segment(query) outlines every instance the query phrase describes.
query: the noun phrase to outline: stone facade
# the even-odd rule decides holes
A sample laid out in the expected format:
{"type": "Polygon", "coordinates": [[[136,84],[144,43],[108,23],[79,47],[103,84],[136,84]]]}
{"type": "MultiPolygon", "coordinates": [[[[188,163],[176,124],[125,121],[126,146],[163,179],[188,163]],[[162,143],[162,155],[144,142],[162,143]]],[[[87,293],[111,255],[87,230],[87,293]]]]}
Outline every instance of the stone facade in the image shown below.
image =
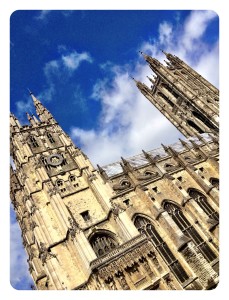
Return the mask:
{"type": "Polygon", "coordinates": [[[177,57],[165,52],[168,61],[166,67],[155,59],[144,54],[146,60],[155,74],[150,88],[135,80],[138,88],[181,132],[186,137],[172,145],[168,145],[124,159],[109,165],[94,168],[84,153],[75,146],[50,113],[32,93],[31,94],[39,120],[34,116],[27,115],[31,125],[22,126],[14,115],[10,115],[11,139],[11,154],[16,168],[11,168],[11,198],[22,233],[23,244],[28,255],[28,266],[36,288],[40,290],[149,290],[213,289],[218,283],[219,247],[218,238],[219,210],[219,177],[218,106],[219,94],[217,89],[177,57]]]}

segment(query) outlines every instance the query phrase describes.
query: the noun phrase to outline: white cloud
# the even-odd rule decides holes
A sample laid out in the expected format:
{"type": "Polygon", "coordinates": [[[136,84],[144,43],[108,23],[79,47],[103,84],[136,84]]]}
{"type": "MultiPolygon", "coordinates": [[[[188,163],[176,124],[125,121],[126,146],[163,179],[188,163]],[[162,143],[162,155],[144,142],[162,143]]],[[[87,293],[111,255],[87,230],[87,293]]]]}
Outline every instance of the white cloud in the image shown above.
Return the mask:
{"type": "Polygon", "coordinates": [[[43,10],[39,12],[39,13],[35,18],[35,19],[40,20],[45,20],[50,12],[52,11],[50,10],[43,10]]]}
{"type": "MultiPolygon", "coordinates": [[[[107,88],[106,81],[99,81],[95,86],[93,96],[101,99],[102,109],[100,120],[100,127],[97,131],[93,130],[85,130],[78,128],[72,128],[71,136],[76,143],[80,142],[82,148],[94,164],[98,163],[102,165],[119,160],[121,156],[127,157],[139,153],[142,149],[147,150],[152,149],[152,145],[159,147],[161,142],[173,142],[178,135],[181,136],[173,126],[171,126],[167,119],[161,117],[160,113],[152,106],[138,90],[134,82],[126,71],[117,68],[112,81],[110,88],[107,88]]],[[[146,66],[142,66],[141,71],[139,65],[137,65],[133,75],[145,79],[146,71],[146,66]]]]}
{"type": "Polygon", "coordinates": [[[11,280],[11,284],[14,288],[15,287],[22,282],[26,282],[28,286],[30,282],[32,285],[32,279],[28,271],[28,267],[27,258],[28,258],[25,254],[25,250],[23,249],[21,237],[21,232],[17,223],[12,221],[11,219],[10,234],[10,264],[11,280]]]}
{"type": "Polygon", "coordinates": [[[16,107],[16,115],[20,123],[23,124],[28,123],[28,121],[25,113],[27,112],[31,114],[34,112],[34,108],[33,104],[31,100],[31,97],[28,96],[26,100],[20,100],[15,103],[16,107]]]}
{"type": "Polygon", "coordinates": [[[52,60],[48,62],[47,62],[44,67],[44,73],[45,75],[48,80],[59,71],[60,67],[60,62],[57,60],[52,60]]]}
{"type": "Polygon", "coordinates": [[[92,58],[91,57],[87,52],[79,53],[75,51],[73,51],[73,52],[67,55],[62,55],[62,57],[61,58],[63,63],[66,68],[73,71],[77,69],[82,61],[86,61],[91,63],[92,62],[92,58]]]}
{"type": "Polygon", "coordinates": [[[199,39],[205,32],[209,22],[217,16],[215,12],[211,11],[193,11],[185,23],[184,28],[184,32],[181,41],[183,43],[184,47],[190,50],[194,47],[197,49],[196,47],[195,40],[199,39]]]}
{"type": "MultiPolygon", "coordinates": [[[[169,144],[177,141],[178,137],[183,137],[172,124],[163,116],[159,112],[139,91],[131,78],[132,76],[148,85],[151,85],[146,76],[150,76],[152,72],[139,54],[139,58],[133,65],[133,63],[122,66],[115,66],[110,62],[102,65],[103,69],[112,73],[111,78],[107,77],[103,79],[98,80],[94,86],[92,97],[101,102],[102,110],[99,121],[100,122],[98,130],[85,130],[78,128],[72,128],[71,135],[76,144],[80,144],[82,149],[89,157],[93,163],[102,165],[119,160],[121,156],[126,157],[140,153],[142,149],[149,150],[160,146],[160,143],[169,144]]],[[[183,59],[207,79],[217,86],[218,80],[218,44],[214,45],[211,50],[203,42],[201,38],[205,32],[209,23],[217,16],[212,12],[207,12],[197,11],[192,13],[181,30],[177,31],[168,22],[162,22],[159,26],[158,36],[150,40],[143,43],[140,48],[140,50],[156,58],[162,62],[166,58],[159,48],[161,48],[178,56],[183,59]],[[194,57],[193,59],[193,48],[202,50],[194,52],[194,57]],[[199,32],[195,27],[199,28],[199,32]]]]}
{"type": "Polygon", "coordinates": [[[172,29],[173,31],[172,25],[167,22],[163,22],[163,23],[159,25],[159,42],[162,44],[166,43],[170,43],[172,34],[172,29]]]}

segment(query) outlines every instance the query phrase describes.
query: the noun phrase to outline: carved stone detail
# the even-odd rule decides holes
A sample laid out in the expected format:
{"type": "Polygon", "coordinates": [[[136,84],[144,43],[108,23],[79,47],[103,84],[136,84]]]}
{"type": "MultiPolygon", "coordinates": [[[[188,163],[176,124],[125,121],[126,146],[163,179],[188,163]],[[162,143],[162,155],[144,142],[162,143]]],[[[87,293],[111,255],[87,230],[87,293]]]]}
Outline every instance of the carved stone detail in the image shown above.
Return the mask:
{"type": "Polygon", "coordinates": [[[44,243],[42,242],[40,242],[39,255],[40,260],[41,258],[42,265],[44,265],[46,263],[47,259],[52,257],[57,258],[57,256],[49,251],[48,248],[46,248],[44,243]]]}
{"type": "Polygon", "coordinates": [[[69,229],[69,233],[71,237],[71,238],[73,241],[76,235],[76,233],[80,232],[81,229],[80,229],[79,225],[75,220],[70,217],[68,217],[68,220],[70,225],[69,229]]]}

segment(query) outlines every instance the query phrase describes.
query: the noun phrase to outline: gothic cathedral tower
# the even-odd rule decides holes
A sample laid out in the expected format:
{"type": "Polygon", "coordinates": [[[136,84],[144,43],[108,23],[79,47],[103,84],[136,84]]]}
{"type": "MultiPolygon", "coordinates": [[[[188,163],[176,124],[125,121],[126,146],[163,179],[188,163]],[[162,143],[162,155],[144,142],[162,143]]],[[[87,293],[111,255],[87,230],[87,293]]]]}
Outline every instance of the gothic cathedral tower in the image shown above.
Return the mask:
{"type": "Polygon", "coordinates": [[[38,118],[27,114],[30,125],[22,126],[14,115],[10,115],[11,145],[11,155],[15,165],[11,169],[11,198],[22,233],[23,244],[27,253],[29,269],[36,288],[40,290],[72,290],[79,289],[98,290],[213,289],[218,283],[218,266],[219,182],[218,103],[218,90],[177,57],[166,54],[169,61],[167,68],[148,55],[143,55],[156,75],[152,81],[153,85],[150,89],[144,84],[136,82],[139,89],[187,138],[175,144],[148,151],[106,166],[94,168],[84,153],[74,145],[70,138],[61,128],[52,115],[31,92],[38,118]]]}
{"type": "Polygon", "coordinates": [[[155,74],[153,79],[149,78],[152,84],[151,88],[140,82],[136,81],[137,86],[144,96],[186,137],[189,137],[199,133],[210,132],[218,136],[219,128],[219,91],[210,83],[184,62],[177,57],[165,52],[164,52],[169,62],[166,62],[167,66],[164,65],[154,58],[151,57],[142,53],[145,59],[148,63],[150,67],[155,74]]]}

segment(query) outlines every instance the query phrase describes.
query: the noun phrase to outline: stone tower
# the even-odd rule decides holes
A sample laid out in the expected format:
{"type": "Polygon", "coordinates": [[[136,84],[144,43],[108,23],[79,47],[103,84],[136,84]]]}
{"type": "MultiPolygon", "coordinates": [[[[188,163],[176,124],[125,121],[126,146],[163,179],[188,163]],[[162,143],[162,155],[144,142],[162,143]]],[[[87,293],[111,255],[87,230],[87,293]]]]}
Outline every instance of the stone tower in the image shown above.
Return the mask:
{"type": "Polygon", "coordinates": [[[154,58],[142,53],[144,57],[151,69],[156,74],[153,78],[149,78],[152,84],[150,88],[138,81],[136,81],[137,86],[144,96],[170,121],[185,137],[189,137],[198,133],[211,132],[218,136],[219,128],[219,91],[215,87],[179,58],[168,53],[164,52],[168,61],[166,61],[167,67],[154,58]]]}
{"type": "Polygon", "coordinates": [[[148,151],[106,166],[94,168],[84,153],[75,146],[50,113],[35,96],[31,93],[38,117],[27,115],[30,125],[22,126],[14,115],[10,115],[11,145],[11,155],[15,166],[11,170],[11,198],[22,233],[23,244],[28,255],[28,266],[36,289],[47,290],[79,289],[100,290],[213,289],[218,283],[218,273],[219,173],[218,157],[219,153],[217,113],[217,90],[193,70],[177,58],[167,54],[172,64],[167,68],[149,56],[145,57],[158,76],[152,90],[137,81],[137,85],[146,96],[187,138],[171,145],[148,151]],[[204,91],[204,95],[199,95],[199,90],[204,91]],[[186,110],[182,109],[182,105],[186,105],[186,110]]]}

